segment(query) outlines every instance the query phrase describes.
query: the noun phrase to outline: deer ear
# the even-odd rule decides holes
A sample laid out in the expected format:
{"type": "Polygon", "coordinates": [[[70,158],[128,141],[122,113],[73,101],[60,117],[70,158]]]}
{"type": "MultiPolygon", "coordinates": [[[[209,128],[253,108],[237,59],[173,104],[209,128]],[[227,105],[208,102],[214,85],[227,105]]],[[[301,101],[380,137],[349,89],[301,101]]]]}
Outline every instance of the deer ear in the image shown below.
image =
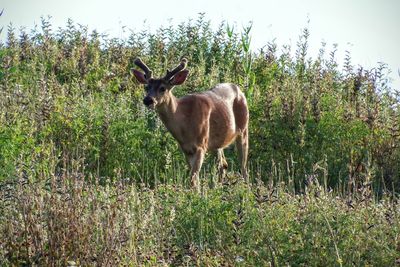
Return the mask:
{"type": "Polygon", "coordinates": [[[148,84],[146,77],[145,79],[145,74],[135,69],[132,69],[132,71],[138,82],[142,84],[148,84]]]}
{"type": "Polygon", "coordinates": [[[189,70],[183,70],[174,75],[174,76],[170,82],[171,85],[179,85],[183,83],[187,79],[189,72],[189,70]]]}

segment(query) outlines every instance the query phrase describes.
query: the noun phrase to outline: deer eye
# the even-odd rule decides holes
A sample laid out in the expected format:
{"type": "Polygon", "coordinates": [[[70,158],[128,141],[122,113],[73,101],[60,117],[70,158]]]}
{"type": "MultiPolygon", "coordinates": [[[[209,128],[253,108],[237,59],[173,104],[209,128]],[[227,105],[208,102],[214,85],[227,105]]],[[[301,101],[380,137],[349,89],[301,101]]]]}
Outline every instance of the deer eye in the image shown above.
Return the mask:
{"type": "Polygon", "coordinates": [[[159,89],[160,92],[165,92],[166,88],[163,86],[162,85],[159,89]]]}

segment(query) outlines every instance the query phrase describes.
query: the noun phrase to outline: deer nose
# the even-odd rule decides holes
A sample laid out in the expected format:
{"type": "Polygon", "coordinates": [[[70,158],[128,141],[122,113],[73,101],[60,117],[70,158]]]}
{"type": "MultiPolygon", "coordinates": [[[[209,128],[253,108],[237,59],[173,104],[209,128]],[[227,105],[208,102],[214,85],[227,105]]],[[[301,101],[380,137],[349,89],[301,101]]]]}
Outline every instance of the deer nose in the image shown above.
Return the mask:
{"type": "Polygon", "coordinates": [[[154,101],[152,97],[146,96],[143,100],[144,105],[148,106],[154,104],[154,101]]]}

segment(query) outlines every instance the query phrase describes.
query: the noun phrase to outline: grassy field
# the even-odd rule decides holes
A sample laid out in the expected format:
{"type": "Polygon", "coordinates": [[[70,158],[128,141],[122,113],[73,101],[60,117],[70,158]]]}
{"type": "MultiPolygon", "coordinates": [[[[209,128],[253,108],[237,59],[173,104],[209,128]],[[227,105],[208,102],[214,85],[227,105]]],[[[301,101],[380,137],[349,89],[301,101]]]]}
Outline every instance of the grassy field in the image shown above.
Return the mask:
{"type": "Polygon", "coordinates": [[[121,182],[104,186],[86,182],[83,178],[72,175],[63,177],[53,177],[46,181],[34,183],[20,183],[8,192],[9,200],[2,204],[1,249],[0,260],[6,265],[64,266],[68,265],[95,266],[196,266],[364,266],[395,266],[399,260],[400,217],[398,200],[386,195],[377,201],[367,189],[350,196],[339,196],[332,192],[327,192],[315,182],[308,185],[304,193],[296,195],[282,183],[265,186],[260,183],[249,187],[240,183],[233,176],[228,184],[211,189],[205,186],[201,196],[178,185],[161,185],[154,189],[127,184],[121,182]]]}
{"type": "Polygon", "coordinates": [[[126,266],[194,266],[397,266],[400,262],[399,198],[400,184],[400,102],[397,88],[391,88],[387,78],[388,70],[384,62],[372,69],[353,66],[348,51],[342,68],[337,65],[336,51],[340,48],[322,43],[319,55],[312,59],[307,55],[309,32],[307,28],[301,31],[296,47],[278,47],[273,41],[257,51],[251,50],[251,24],[239,30],[224,22],[215,30],[201,14],[198,19],[152,32],[138,31],[125,40],[110,38],[69,21],[65,27],[53,30],[50,21],[43,19],[40,26],[30,31],[8,28],[7,39],[0,47],[0,260],[1,266],[126,266]],[[188,58],[190,74],[187,83],[173,90],[176,96],[205,90],[220,82],[236,82],[246,94],[250,111],[249,185],[242,184],[237,175],[239,168],[233,146],[225,152],[229,165],[227,181],[222,185],[213,185],[217,175],[214,155],[207,156],[201,175],[203,186],[201,195],[188,190],[188,171],[177,145],[154,113],[142,106],[143,89],[130,74],[134,59],[139,56],[160,76],[184,57],[188,58]]]}

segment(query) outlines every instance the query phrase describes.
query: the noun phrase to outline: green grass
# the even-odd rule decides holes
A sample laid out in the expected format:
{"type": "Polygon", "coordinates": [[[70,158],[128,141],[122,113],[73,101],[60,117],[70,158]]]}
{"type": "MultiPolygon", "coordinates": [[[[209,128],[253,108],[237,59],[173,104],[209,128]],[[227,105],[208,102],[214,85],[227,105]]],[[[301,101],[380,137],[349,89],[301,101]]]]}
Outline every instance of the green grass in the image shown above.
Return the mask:
{"type": "Polygon", "coordinates": [[[176,185],[161,185],[154,189],[125,184],[121,182],[105,186],[84,182],[83,177],[71,176],[53,177],[49,180],[38,183],[21,182],[7,186],[8,200],[1,202],[1,244],[0,261],[7,265],[64,266],[73,263],[83,266],[162,266],[166,265],[243,266],[394,266],[399,259],[400,223],[398,199],[388,194],[379,200],[374,198],[371,191],[366,188],[351,196],[339,196],[332,192],[327,192],[316,183],[309,184],[304,193],[295,195],[282,183],[266,187],[260,184],[249,187],[231,177],[230,182],[213,190],[205,186],[201,195],[176,185]]]}
{"type": "Polygon", "coordinates": [[[273,41],[258,51],[251,51],[251,24],[239,31],[225,22],[213,30],[203,14],[195,21],[185,22],[175,27],[161,28],[155,32],[133,32],[127,40],[113,39],[68,21],[66,27],[53,31],[50,20],[42,19],[42,26],[27,33],[9,27],[6,42],[0,44],[0,262],[3,266],[62,266],[71,265],[92,266],[138,265],[267,266],[394,266],[400,262],[398,193],[400,189],[400,107],[395,88],[391,88],[387,78],[388,70],[383,62],[371,70],[353,66],[350,53],[346,53],[344,67],[339,69],[336,57],[337,45],[330,49],[322,43],[319,56],[313,59],[307,55],[309,31],[303,28],[295,49],[287,45],[279,48],[273,41]],[[238,163],[233,147],[226,149],[230,180],[210,190],[217,173],[214,155],[207,156],[202,172],[203,190],[201,196],[188,189],[187,168],[177,145],[155,114],[142,106],[143,89],[130,74],[134,59],[139,56],[150,66],[156,75],[161,76],[184,56],[189,60],[190,76],[185,84],[174,89],[176,96],[206,90],[220,82],[233,82],[240,86],[248,99],[250,114],[250,137],[249,168],[251,184],[246,186],[237,181],[238,163]]]}

